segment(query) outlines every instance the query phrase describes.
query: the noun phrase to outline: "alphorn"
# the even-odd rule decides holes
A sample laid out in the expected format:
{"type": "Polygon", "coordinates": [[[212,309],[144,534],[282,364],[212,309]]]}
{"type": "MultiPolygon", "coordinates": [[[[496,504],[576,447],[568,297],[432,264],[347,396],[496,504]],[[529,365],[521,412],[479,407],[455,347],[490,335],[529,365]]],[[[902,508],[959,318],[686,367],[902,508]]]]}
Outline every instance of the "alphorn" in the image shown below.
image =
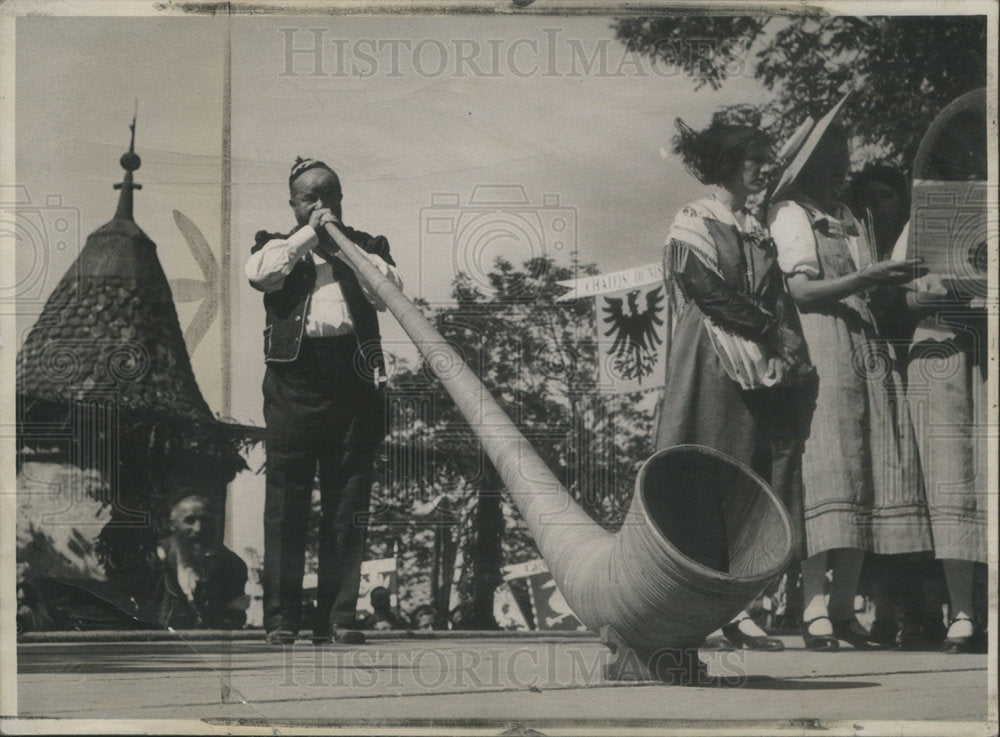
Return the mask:
{"type": "Polygon", "coordinates": [[[640,468],[630,509],[621,528],[613,533],[598,526],[572,498],[456,350],[441,336],[413,303],[366,258],[362,251],[331,223],[324,227],[339,247],[342,256],[403,327],[476,434],[523,517],[566,602],[582,623],[594,631],[611,626],[629,646],[644,650],[695,648],[705,636],[730,620],[786,568],[792,554],[792,534],[788,513],[767,483],[739,461],[705,446],[683,445],[656,452],[640,468]]]}

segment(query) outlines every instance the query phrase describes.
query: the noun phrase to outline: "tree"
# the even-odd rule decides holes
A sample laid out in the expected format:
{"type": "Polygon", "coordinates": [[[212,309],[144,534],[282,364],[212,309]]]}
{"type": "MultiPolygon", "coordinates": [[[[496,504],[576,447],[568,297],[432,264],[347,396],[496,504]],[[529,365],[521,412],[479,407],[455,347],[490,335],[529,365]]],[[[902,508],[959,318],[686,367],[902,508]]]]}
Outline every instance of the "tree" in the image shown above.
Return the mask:
{"type": "Polygon", "coordinates": [[[703,15],[619,19],[614,25],[616,36],[629,49],[650,55],[658,61],[678,67],[695,81],[695,89],[707,85],[718,90],[732,76],[751,75],[776,95],[772,101],[761,105],[731,104],[716,114],[724,119],[763,127],[783,141],[807,115],[815,118],[829,110],[848,89],[855,91],[840,115],[853,131],[862,161],[875,160],[895,166],[909,167],[923,134],[938,111],[959,95],[986,84],[986,16],[884,16],[858,17],[815,15],[726,17],[703,15]]]}
{"type": "MultiPolygon", "coordinates": [[[[562,290],[555,282],[573,277],[576,269],[555,264],[550,258],[534,258],[519,268],[500,258],[481,286],[465,275],[453,282],[453,305],[424,310],[442,336],[455,346],[566,488],[600,524],[615,528],[624,518],[637,468],[651,451],[652,412],[642,408],[639,395],[608,399],[597,394],[595,385],[597,362],[593,300],[554,303],[562,290]]],[[[500,477],[484,454],[479,441],[429,368],[423,364],[395,371],[390,396],[390,429],[381,476],[385,482],[376,487],[371,534],[373,546],[386,551],[390,537],[403,541],[403,578],[410,586],[427,584],[428,536],[420,537],[410,518],[413,503],[446,495],[455,513],[451,521],[460,534],[465,566],[459,592],[467,605],[463,627],[494,628],[493,591],[502,580],[500,570],[503,564],[535,558],[538,554],[516,509],[503,495],[500,477]],[[413,558],[423,558],[424,566],[412,565],[413,558]]],[[[597,273],[592,265],[578,268],[584,273],[597,273]]]]}

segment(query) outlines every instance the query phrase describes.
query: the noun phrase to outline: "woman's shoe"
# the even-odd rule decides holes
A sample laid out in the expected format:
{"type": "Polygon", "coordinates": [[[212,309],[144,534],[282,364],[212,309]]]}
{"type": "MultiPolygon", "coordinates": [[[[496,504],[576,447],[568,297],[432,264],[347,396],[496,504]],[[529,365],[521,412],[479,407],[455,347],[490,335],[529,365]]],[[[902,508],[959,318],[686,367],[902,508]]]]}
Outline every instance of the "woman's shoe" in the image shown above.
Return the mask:
{"type": "Polygon", "coordinates": [[[734,651],[736,647],[723,633],[721,629],[718,629],[709,634],[702,643],[702,647],[709,650],[724,651],[734,651]]]}
{"type": "Polygon", "coordinates": [[[883,650],[895,647],[895,643],[891,646],[878,642],[855,618],[847,620],[832,620],[834,636],[838,639],[846,641],[858,650],[883,650]]]}
{"type": "Polygon", "coordinates": [[[776,638],[770,637],[765,634],[761,635],[752,635],[745,632],[741,629],[740,624],[745,621],[751,621],[748,617],[725,625],[721,629],[726,639],[736,647],[753,650],[777,652],[785,649],[783,642],[776,638]]]}
{"type": "Polygon", "coordinates": [[[830,621],[828,617],[824,615],[807,621],[803,621],[801,630],[803,639],[806,649],[816,651],[833,652],[839,650],[839,644],[838,639],[831,634],[827,635],[817,635],[810,632],[810,627],[815,623],[824,620],[830,621]]]}
{"type": "Polygon", "coordinates": [[[972,624],[972,620],[966,617],[960,617],[951,621],[948,632],[950,636],[946,636],[941,646],[941,652],[949,654],[979,654],[987,652],[986,638],[982,632],[972,624]],[[971,634],[963,636],[957,636],[951,635],[952,628],[958,622],[970,621],[971,634]]]}

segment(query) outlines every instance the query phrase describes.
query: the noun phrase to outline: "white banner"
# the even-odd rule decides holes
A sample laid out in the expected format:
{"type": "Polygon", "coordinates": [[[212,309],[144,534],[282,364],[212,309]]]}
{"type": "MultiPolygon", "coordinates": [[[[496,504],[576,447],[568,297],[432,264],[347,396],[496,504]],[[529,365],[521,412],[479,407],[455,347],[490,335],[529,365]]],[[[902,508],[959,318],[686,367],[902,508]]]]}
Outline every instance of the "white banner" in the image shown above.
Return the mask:
{"type": "Polygon", "coordinates": [[[665,378],[666,348],[666,289],[661,281],[609,294],[596,295],[596,337],[599,365],[599,391],[603,394],[627,393],[662,388],[665,378]]]}
{"type": "Polygon", "coordinates": [[[523,578],[527,578],[533,605],[537,630],[576,630],[585,629],[569,607],[558,588],[546,563],[542,558],[503,567],[501,571],[505,581],[523,578]]]}
{"type": "Polygon", "coordinates": [[[504,566],[501,570],[504,581],[527,577],[541,573],[548,573],[549,569],[545,561],[539,558],[521,563],[504,566]]]}
{"type": "Polygon", "coordinates": [[[397,604],[397,562],[395,558],[387,558],[363,561],[361,565],[361,580],[359,588],[359,597],[357,603],[357,612],[368,613],[373,611],[370,601],[371,591],[379,586],[386,588],[390,594],[390,606],[394,608],[397,604]]]}
{"type": "Polygon", "coordinates": [[[557,284],[572,290],[558,298],[557,302],[580,298],[584,298],[663,282],[663,270],[662,263],[657,262],[610,273],[587,276],[576,279],[558,281],[557,284]]]}

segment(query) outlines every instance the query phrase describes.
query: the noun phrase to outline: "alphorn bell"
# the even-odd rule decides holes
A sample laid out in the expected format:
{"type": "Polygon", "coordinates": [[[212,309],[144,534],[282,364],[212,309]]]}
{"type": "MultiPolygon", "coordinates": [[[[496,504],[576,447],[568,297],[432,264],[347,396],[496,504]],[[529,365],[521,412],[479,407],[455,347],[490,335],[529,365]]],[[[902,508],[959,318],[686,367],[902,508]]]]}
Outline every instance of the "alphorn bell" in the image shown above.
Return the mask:
{"type": "Polygon", "coordinates": [[[792,534],[788,513],[768,485],[743,463],[710,448],[691,444],[658,451],[641,466],[630,510],[622,527],[615,533],[604,530],[574,501],[457,352],[432,326],[415,305],[371,264],[360,249],[332,223],[324,226],[360,279],[385,303],[420,351],[478,437],[522,515],[565,600],[579,620],[592,630],[612,627],[626,644],[640,651],[695,649],[704,637],[735,616],[788,565],[792,552],[792,534]]]}

